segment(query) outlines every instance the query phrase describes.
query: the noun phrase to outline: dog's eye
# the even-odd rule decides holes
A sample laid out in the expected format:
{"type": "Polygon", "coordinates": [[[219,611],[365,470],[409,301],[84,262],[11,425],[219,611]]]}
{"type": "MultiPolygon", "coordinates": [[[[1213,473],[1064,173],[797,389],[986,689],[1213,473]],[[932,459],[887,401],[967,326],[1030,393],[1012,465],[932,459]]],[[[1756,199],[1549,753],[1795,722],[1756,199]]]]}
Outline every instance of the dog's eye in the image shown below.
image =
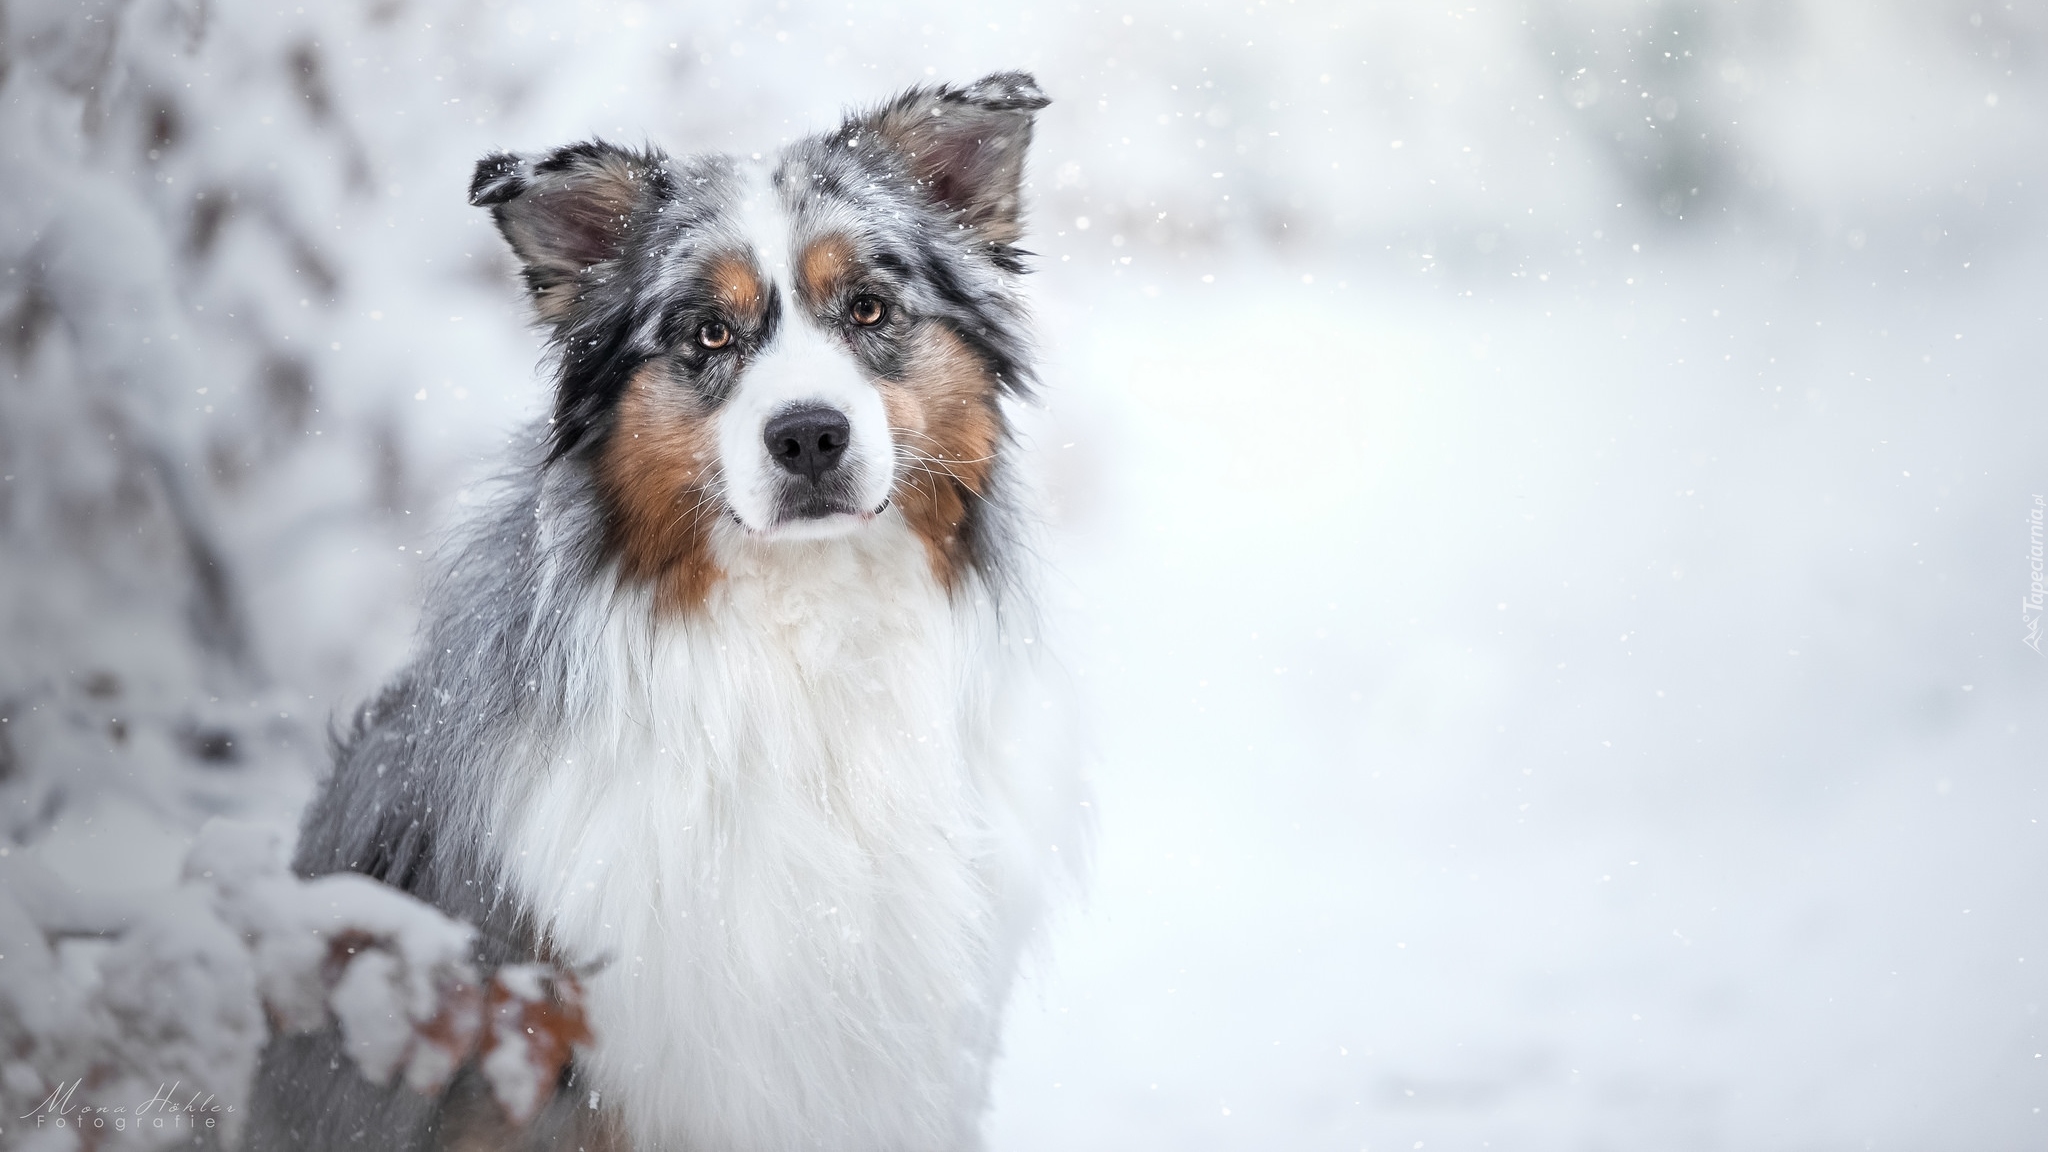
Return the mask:
{"type": "Polygon", "coordinates": [[[725,323],[712,321],[702,325],[698,333],[698,341],[705,348],[714,350],[723,348],[731,342],[731,331],[725,323]]]}
{"type": "Polygon", "coordinates": [[[870,295],[862,295],[854,299],[849,309],[849,317],[855,323],[866,328],[880,323],[887,315],[886,305],[877,297],[870,295]]]}

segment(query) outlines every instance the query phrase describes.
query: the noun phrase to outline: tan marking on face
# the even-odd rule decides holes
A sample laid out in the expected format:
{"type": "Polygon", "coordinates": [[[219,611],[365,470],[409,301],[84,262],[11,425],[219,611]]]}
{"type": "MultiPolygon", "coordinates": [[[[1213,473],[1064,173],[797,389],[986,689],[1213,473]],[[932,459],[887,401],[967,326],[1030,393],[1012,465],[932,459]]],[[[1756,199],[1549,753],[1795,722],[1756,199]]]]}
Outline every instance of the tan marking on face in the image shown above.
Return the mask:
{"type": "Polygon", "coordinates": [[[800,279],[799,288],[805,300],[813,305],[832,298],[857,271],[854,245],[845,237],[835,233],[818,238],[806,246],[798,263],[800,279]]]}
{"type": "Polygon", "coordinates": [[[898,379],[877,381],[899,453],[907,458],[892,497],[926,546],[936,578],[950,591],[964,575],[970,559],[967,544],[959,534],[974,501],[984,497],[1004,430],[995,381],[979,358],[949,329],[929,322],[916,333],[906,368],[898,379]]]}
{"type": "Polygon", "coordinates": [[[716,496],[717,450],[711,410],[700,397],[674,383],[661,365],[648,365],[635,374],[617,405],[616,421],[598,463],[597,476],[608,513],[606,545],[618,562],[621,580],[653,583],[657,612],[684,613],[699,606],[722,573],[711,556],[709,533],[723,506],[716,496]]]}
{"type": "Polygon", "coordinates": [[[764,316],[766,304],[765,290],[754,264],[743,256],[729,253],[714,258],[707,267],[706,273],[712,293],[730,312],[733,318],[744,323],[758,323],[764,316]]]}

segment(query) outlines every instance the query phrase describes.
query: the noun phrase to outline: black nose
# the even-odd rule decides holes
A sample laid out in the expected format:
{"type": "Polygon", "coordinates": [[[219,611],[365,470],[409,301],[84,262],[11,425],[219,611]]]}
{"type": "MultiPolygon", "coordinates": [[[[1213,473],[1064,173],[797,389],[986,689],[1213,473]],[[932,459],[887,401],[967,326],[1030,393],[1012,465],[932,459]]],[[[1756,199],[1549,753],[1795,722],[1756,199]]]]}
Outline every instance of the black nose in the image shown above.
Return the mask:
{"type": "Polygon", "coordinates": [[[770,456],[786,471],[807,477],[815,483],[825,473],[836,467],[845,451],[850,435],[850,425],[845,416],[835,409],[824,407],[808,407],[789,411],[769,421],[765,428],[764,439],[770,456]]]}

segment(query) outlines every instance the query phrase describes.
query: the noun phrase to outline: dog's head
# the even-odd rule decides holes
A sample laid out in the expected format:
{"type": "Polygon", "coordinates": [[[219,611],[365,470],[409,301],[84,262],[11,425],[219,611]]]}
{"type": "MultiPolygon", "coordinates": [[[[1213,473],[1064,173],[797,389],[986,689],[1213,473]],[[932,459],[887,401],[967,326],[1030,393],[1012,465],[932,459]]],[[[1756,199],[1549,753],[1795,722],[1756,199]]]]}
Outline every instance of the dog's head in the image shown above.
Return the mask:
{"type": "Polygon", "coordinates": [[[1022,309],[1016,294],[1022,170],[1035,112],[1048,102],[1029,75],[1003,72],[964,87],[920,88],[763,159],[713,155],[679,158],[592,141],[533,156],[497,154],[478,162],[470,200],[489,208],[518,259],[540,318],[561,357],[549,460],[574,459],[591,469],[608,510],[608,541],[627,577],[656,580],[670,601],[693,603],[717,576],[706,541],[722,521],[767,541],[853,534],[894,508],[924,540],[939,578],[949,586],[986,559],[984,509],[1007,436],[1000,400],[1030,385],[1022,309]]]}

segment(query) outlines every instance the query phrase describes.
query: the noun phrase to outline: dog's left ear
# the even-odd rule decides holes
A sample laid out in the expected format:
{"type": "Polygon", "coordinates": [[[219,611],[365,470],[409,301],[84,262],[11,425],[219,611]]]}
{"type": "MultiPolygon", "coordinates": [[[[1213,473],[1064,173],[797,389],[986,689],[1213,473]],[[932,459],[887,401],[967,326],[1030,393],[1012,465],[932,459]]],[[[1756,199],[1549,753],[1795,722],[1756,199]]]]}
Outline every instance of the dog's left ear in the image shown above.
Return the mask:
{"type": "Polygon", "coordinates": [[[540,319],[557,326],[568,318],[599,267],[622,256],[629,227],[636,212],[666,187],[665,157],[658,152],[628,150],[600,140],[568,145],[536,157],[497,152],[478,161],[470,190],[470,204],[490,208],[500,231],[519,260],[540,319]]]}
{"type": "Polygon", "coordinates": [[[964,87],[913,88],[872,114],[850,120],[842,130],[842,139],[856,149],[870,135],[901,152],[928,199],[990,244],[1010,245],[1021,235],[1021,181],[1035,113],[1050,102],[1028,72],[994,73],[964,87]]]}

